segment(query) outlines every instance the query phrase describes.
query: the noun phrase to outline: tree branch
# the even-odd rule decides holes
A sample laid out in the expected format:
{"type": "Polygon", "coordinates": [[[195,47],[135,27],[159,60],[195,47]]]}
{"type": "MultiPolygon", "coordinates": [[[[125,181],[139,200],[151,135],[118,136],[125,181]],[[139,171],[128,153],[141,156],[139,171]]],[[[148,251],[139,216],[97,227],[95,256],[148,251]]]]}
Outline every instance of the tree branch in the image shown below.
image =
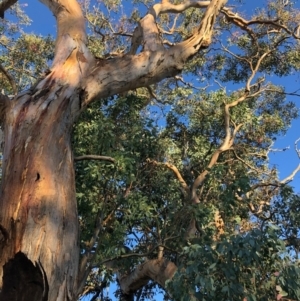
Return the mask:
{"type": "Polygon", "coordinates": [[[273,27],[281,29],[292,36],[296,39],[300,39],[298,25],[293,31],[289,29],[284,25],[279,23],[278,20],[268,20],[260,19],[246,20],[237,14],[232,12],[228,8],[224,7],[223,7],[221,11],[228,19],[230,21],[240,28],[249,32],[251,36],[256,34],[249,28],[250,25],[261,24],[272,25],[273,27]]]}
{"type": "Polygon", "coordinates": [[[81,292],[89,275],[91,271],[93,266],[92,264],[97,254],[97,251],[99,247],[99,243],[97,246],[95,252],[91,255],[91,251],[95,246],[99,238],[100,230],[101,232],[102,227],[106,225],[109,220],[111,220],[112,217],[114,213],[113,209],[103,221],[102,214],[103,213],[99,211],[96,218],[93,236],[91,238],[89,242],[86,246],[86,248],[85,252],[82,257],[79,268],[77,287],[77,295],[81,292]],[[89,267],[88,263],[90,263],[89,267]]]}
{"type": "MultiPolygon", "coordinates": [[[[95,99],[106,97],[140,87],[149,86],[165,78],[177,75],[183,69],[185,60],[186,61],[202,49],[207,48],[211,42],[211,38],[216,17],[221,9],[228,0],[211,0],[209,4],[199,27],[189,39],[167,49],[164,48],[160,39],[154,16],[156,16],[155,10],[151,11],[141,20],[140,24],[143,35],[143,43],[144,48],[142,52],[136,55],[132,55],[133,51],[121,57],[108,60],[98,60],[88,76],[87,76],[82,85],[84,92],[82,99],[82,108],[95,99]]],[[[134,37],[138,41],[139,32],[134,37]]],[[[137,49],[136,45],[132,48],[137,49]]]]}
{"type": "Polygon", "coordinates": [[[80,6],[76,0],[58,0],[54,1],[50,0],[39,0],[43,3],[50,9],[56,18],[57,22],[57,35],[55,47],[55,55],[49,75],[36,86],[37,90],[49,85],[55,81],[67,82],[70,86],[70,94],[73,93],[73,89],[78,87],[80,82],[92,65],[94,65],[95,59],[87,47],[87,38],[85,26],[85,20],[80,6]]]}
{"type": "Polygon", "coordinates": [[[174,4],[170,2],[167,0],[168,1],[163,1],[159,4],[154,4],[153,9],[157,17],[161,14],[170,13],[180,13],[188,9],[189,8],[204,8],[208,7],[211,1],[191,1],[187,0],[182,3],[178,4],[174,4]]]}
{"type": "Polygon", "coordinates": [[[296,96],[299,97],[300,95],[299,93],[296,93],[300,90],[298,88],[296,91],[292,92],[286,92],[274,89],[265,89],[265,91],[274,92],[281,94],[292,96],[296,96]]]}
{"type": "Polygon", "coordinates": [[[300,170],[300,163],[291,174],[281,181],[280,182],[281,184],[285,184],[293,180],[295,176],[300,170]]]}
{"type": "Polygon", "coordinates": [[[295,142],[294,144],[295,148],[295,150],[299,159],[300,159],[300,150],[298,148],[298,144],[300,140],[300,138],[298,138],[295,142]]]}
{"type": "Polygon", "coordinates": [[[142,287],[147,284],[150,279],[156,282],[163,287],[165,287],[165,282],[173,277],[177,269],[176,265],[172,262],[164,258],[160,259],[150,260],[136,267],[136,269],[127,275],[120,276],[118,280],[119,280],[120,287],[123,293],[128,294],[136,291],[142,287]]]}
{"type": "Polygon", "coordinates": [[[4,18],[4,14],[6,10],[7,10],[19,0],[5,0],[1,2],[0,5],[0,17],[3,19],[4,18]]]}
{"type": "Polygon", "coordinates": [[[106,156],[94,155],[83,155],[81,156],[76,157],[75,156],[74,161],[78,162],[76,161],[89,160],[99,160],[106,161],[114,163],[116,163],[115,159],[111,157],[106,156]]]}
{"type": "Polygon", "coordinates": [[[247,93],[244,94],[244,95],[235,101],[229,104],[225,104],[224,107],[225,134],[226,132],[225,137],[223,142],[219,148],[214,152],[209,163],[207,167],[195,180],[192,186],[192,203],[200,203],[200,201],[197,195],[196,191],[201,184],[202,184],[210,170],[217,162],[220,155],[222,153],[228,150],[232,147],[235,137],[240,128],[241,128],[242,124],[240,124],[236,126],[232,134],[230,127],[230,115],[229,108],[233,107],[237,105],[245,99],[247,98],[247,93]]]}
{"type": "Polygon", "coordinates": [[[156,246],[152,248],[149,252],[145,253],[130,253],[121,255],[111,258],[107,259],[102,261],[99,265],[104,265],[109,268],[114,269],[115,264],[116,260],[125,259],[123,258],[138,257],[147,257],[152,254],[154,250],[160,247],[160,245],[156,245],[156,246]]]}

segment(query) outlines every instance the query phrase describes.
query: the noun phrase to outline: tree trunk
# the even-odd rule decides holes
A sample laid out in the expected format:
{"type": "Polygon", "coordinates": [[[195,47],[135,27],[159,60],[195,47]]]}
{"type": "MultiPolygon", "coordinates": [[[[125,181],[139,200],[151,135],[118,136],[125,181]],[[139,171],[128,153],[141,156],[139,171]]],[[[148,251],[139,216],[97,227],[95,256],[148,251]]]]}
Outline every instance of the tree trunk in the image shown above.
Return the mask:
{"type": "Polygon", "coordinates": [[[77,102],[65,95],[67,89],[49,84],[36,92],[30,92],[12,101],[9,105],[4,123],[4,131],[5,141],[3,161],[3,175],[0,196],[0,227],[2,238],[0,242],[0,267],[5,266],[0,271],[0,281],[3,275],[2,290],[0,300],[34,300],[73,300],[74,285],[77,275],[79,255],[78,234],[78,224],[75,193],[73,160],[70,141],[70,136],[73,122],[72,105],[77,102]]]}
{"type": "MultiPolygon", "coordinates": [[[[141,36],[135,39],[143,44],[134,46],[132,51],[122,57],[109,60],[95,59],[88,50],[84,18],[77,0],[40,0],[50,9],[56,18],[58,28],[54,60],[49,74],[32,89],[5,103],[3,110],[0,95],[0,115],[4,116],[3,124],[5,144],[4,148],[0,197],[0,301],[58,301],[75,300],[77,291],[76,287],[79,262],[78,227],[73,162],[70,140],[71,130],[76,116],[92,101],[136,88],[149,85],[176,74],[183,69],[185,61],[210,44],[215,19],[226,0],[204,1],[200,6],[207,6],[207,10],[198,28],[190,38],[170,48],[165,48],[157,34],[158,30],[155,18],[169,9],[162,5],[155,6],[140,23],[141,29],[141,36]],[[143,51],[135,55],[137,48],[143,45],[143,51]]],[[[162,260],[145,263],[141,271],[132,273],[127,281],[122,278],[121,285],[123,292],[130,293],[140,287],[144,280],[153,279],[162,285],[174,274],[176,267],[162,260]]],[[[0,8],[0,14],[15,1],[7,0],[0,8]]]]}

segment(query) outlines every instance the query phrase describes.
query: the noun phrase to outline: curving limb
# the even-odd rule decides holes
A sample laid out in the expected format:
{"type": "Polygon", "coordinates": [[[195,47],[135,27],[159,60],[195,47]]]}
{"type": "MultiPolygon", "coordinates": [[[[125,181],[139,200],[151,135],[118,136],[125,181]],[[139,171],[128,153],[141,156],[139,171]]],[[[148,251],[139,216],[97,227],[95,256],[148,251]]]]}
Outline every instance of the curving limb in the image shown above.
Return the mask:
{"type": "Polygon", "coordinates": [[[256,38],[255,34],[250,27],[251,25],[262,24],[269,25],[273,27],[274,29],[279,30],[277,29],[282,30],[291,36],[296,39],[300,39],[299,31],[300,29],[300,25],[296,26],[293,30],[290,29],[286,26],[280,23],[279,20],[256,19],[248,20],[247,20],[235,13],[234,13],[229,9],[225,7],[223,7],[221,11],[227,18],[228,20],[237,26],[244,30],[248,32],[251,37],[255,40],[256,40],[256,38]]]}
{"type": "Polygon", "coordinates": [[[144,86],[149,86],[165,78],[174,76],[181,72],[186,61],[202,49],[207,48],[210,44],[216,17],[219,13],[220,9],[226,4],[227,0],[215,0],[208,2],[205,1],[199,2],[201,7],[207,6],[202,20],[199,26],[194,32],[191,37],[186,40],[167,49],[163,46],[163,42],[160,38],[159,31],[156,22],[157,14],[167,12],[167,9],[163,9],[164,5],[171,5],[166,2],[162,3],[161,6],[153,6],[145,17],[140,21],[140,25],[133,34],[132,47],[129,53],[124,55],[120,58],[111,59],[108,61],[98,60],[91,73],[85,79],[83,85],[84,94],[82,106],[85,106],[96,98],[106,97],[112,95],[112,91],[116,94],[129,90],[144,86]],[[143,49],[140,53],[135,54],[141,42],[143,49]]]}
{"type": "Polygon", "coordinates": [[[0,3],[0,18],[4,18],[5,11],[7,11],[11,6],[15,4],[18,0],[5,0],[0,3]]]}

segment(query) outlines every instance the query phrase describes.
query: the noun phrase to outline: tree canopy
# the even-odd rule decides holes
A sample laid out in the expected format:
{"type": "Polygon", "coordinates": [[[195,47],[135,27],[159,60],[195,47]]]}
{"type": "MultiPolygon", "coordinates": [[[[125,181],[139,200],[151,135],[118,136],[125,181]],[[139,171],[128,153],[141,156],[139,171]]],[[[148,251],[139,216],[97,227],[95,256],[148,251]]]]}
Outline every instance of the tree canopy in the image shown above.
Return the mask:
{"type": "MultiPolygon", "coordinates": [[[[159,290],[166,300],[240,300],[244,301],[265,300],[300,300],[300,268],[299,263],[300,241],[300,200],[290,183],[300,168],[295,161],[295,168],[286,179],[280,178],[278,168],[271,164],[269,158],[277,138],[285,134],[299,114],[299,107],[289,97],[299,96],[298,87],[292,90],[276,83],[278,78],[293,76],[300,70],[300,11],[298,2],[278,0],[251,4],[252,12],[247,11],[250,6],[242,1],[153,1],[83,0],[80,4],[87,30],[87,50],[80,47],[75,57],[80,67],[74,71],[62,62],[66,59],[60,39],[69,39],[58,32],[56,43],[53,36],[39,36],[25,31],[30,22],[21,3],[14,1],[1,1],[0,8],[3,17],[0,26],[0,84],[2,91],[11,101],[29,90],[41,97],[51,89],[37,91],[51,72],[64,79],[86,70],[81,66],[93,56],[96,61],[94,69],[83,79],[72,78],[66,91],[80,82],[81,88],[76,88],[80,104],[72,125],[72,142],[80,235],[80,263],[74,296],[81,300],[110,300],[104,289],[117,281],[116,300],[151,300],[159,290]],[[60,64],[66,68],[66,76],[59,69],[60,64]],[[101,75],[95,72],[101,68],[105,70],[101,75]]],[[[52,11],[60,10],[55,6],[65,1],[43,0],[52,11]]],[[[63,18],[56,15],[60,31],[65,30],[63,18]]],[[[81,26],[79,21],[74,17],[74,30],[81,26]]],[[[61,93],[63,84],[52,93],[61,93]]],[[[300,159],[297,141],[294,149],[300,159]]],[[[79,34],[78,40],[86,38],[79,34]]]]}

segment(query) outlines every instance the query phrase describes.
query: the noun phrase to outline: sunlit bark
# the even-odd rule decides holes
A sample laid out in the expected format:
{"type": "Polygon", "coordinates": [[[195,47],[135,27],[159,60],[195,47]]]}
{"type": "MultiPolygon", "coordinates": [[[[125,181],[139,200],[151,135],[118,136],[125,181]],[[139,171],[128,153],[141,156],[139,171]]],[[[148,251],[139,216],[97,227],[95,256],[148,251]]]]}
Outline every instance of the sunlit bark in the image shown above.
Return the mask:
{"type": "MultiPolygon", "coordinates": [[[[2,300],[18,300],[19,295],[26,295],[19,283],[24,283],[33,290],[43,287],[41,293],[48,296],[48,300],[72,300],[74,282],[77,273],[79,252],[78,239],[78,224],[75,195],[73,159],[70,142],[70,137],[72,125],[71,110],[72,99],[64,98],[64,93],[59,97],[55,96],[55,91],[52,90],[43,97],[36,99],[34,95],[27,94],[11,102],[4,125],[5,129],[5,143],[0,204],[1,209],[0,216],[3,239],[0,249],[1,254],[0,258],[1,266],[20,252],[24,254],[38,268],[45,273],[45,277],[32,280],[31,276],[26,274],[26,266],[17,261],[18,269],[22,275],[16,284],[11,282],[11,278],[17,280],[14,271],[15,267],[12,261],[10,269],[5,270],[2,300]],[[6,238],[4,233],[8,234],[6,238]]],[[[42,300],[40,295],[34,300],[42,300]]],[[[31,300],[28,295],[26,300],[31,300]]],[[[2,280],[2,268],[0,274],[2,280]]]]}
{"type": "MultiPolygon", "coordinates": [[[[31,89],[17,96],[11,102],[3,98],[0,107],[4,126],[5,146],[3,156],[3,176],[0,194],[0,276],[1,300],[37,300],[62,301],[75,299],[78,268],[79,264],[78,221],[76,205],[73,157],[70,142],[71,129],[75,120],[86,105],[95,100],[142,86],[148,86],[164,78],[176,75],[183,69],[185,61],[202,49],[208,47],[211,41],[215,19],[226,0],[199,1],[198,7],[208,7],[200,26],[189,39],[168,49],[164,48],[157,36],[156,18],[158,14],[175,8],[163,0],[163,7],[154,6],[140,23],[140,37],[136,40],[144,42],[144,50],[137,54],[133,51],[119,58],[108,60],[95,59],[88,50],[83,14],[76,0],[41,0],[52,12],[56,18],[58,30],[53,64],[48,74],[31,89]]],[[[162,285],[173,275],[176,269],[175,265],[162,258],[145,263],[128,277],[120,279],[122,289],[127,292],[137,289],[144,280],[152,279],[162,285]]]]}

